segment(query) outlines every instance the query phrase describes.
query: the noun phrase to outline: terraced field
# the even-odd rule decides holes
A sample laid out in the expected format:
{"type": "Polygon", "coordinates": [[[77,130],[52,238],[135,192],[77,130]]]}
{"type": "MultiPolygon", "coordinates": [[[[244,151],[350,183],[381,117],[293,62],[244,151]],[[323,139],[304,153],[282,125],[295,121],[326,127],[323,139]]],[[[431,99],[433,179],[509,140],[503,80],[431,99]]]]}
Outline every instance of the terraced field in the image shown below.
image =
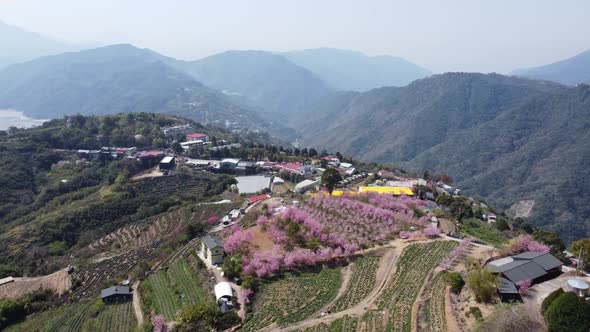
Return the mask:
{"type": "Polygon", "coordinates": [[[411,323],[412,307],[425,280],[429,274],[450,251],[458,245],[453,241],[436,241],[426,244],[414,244],[407,247],[402,254],[397,263],[397,269],[394,276],[389,281],[375,303],[377,310],[370,310],[364,316],[360,327],[360,331],[411,331],[411,323]]]}
{"type": "Polygon", "coordinates": [[[96,318],[87,320],[83,326],[83,331],[94,332],[100,332],[104,331],[115,332],[126,332],[133,331],[137,328],[137,323],[133,307],[132,302],[127,302],[128,303],[106,305],[105,307],[96,318]]]}
{"type": "Polygon", "coordinates": [[[80,331],[83,324],[87,317],[87,312],[93,301],[91,300],[85,300],[77,303],[59,307],[58,308],[49,310],[28,318],[27,320],[22,323],[11,326],[5,330],[12,332],[16,331],[23,332],[37,331],[50,332],[75,332],[80,331]]]}
{"type": "Polygon", "coordinates": [[[142,298],[145,307],[157,313],[164,315],[167,321],[175,320],[176,312],[184,307],[208,301],[213,301],[212,292],[209,291],[205,271],[197,271],[187,258],[182,258],[170,264],[167,270],[163,269],[153,274],[141,284],[142,298]]]}
{"type": "Polygon", "coordinates": [[[207,219],[213,216],[221,217],[237,206],[231,202],[226,204],[195,205],[191,208],[184,208],[169,212],[134,223],[118,229],[113,232],[106,235],[87,246],[91,251],[96,253],[108,250],[117,249],[118,252],[141,247],[152,243],[174,234],[177,228],[186,226],[190,222],[207,222],[207,219]]]}
{"type": "Polygon", "coordinates": [[[185,175],[171,175],[173,176],[168,176],[145,178],[132,184],[134,188],[140,195],[148,195],[152,197],[163,198],[171,197],[188,198],[192,198],[199,199],[205,195],[208,187],[212,181],[206,177],[201,177],[185,175]]]}
{"type": "Polygon", "coordinates": [[[337,312],[345,310],[353,306],[369,295],[375,286],[376,278],[376,272],[379,266],[382,257],[366,256],[361,256],[356,259],[354,265],[351,279],[346,289],[341,297],[339,298],[331,309],[332,312],[337,312]]]}
{"type": "Polygon", "coordinates": [[[341,273],[340,269],[332,269],[324,268],[318,273],[303,273],[299,275],[290,275],[282,279],[263,286],[260,297],[254,304],[254,313],[248,317],[246,322],[240,331],[256,331],[277,322],[278,326],[285,326],[291,323],[301,321],[311,316],[335,298],[341,283],[341,273]]]}

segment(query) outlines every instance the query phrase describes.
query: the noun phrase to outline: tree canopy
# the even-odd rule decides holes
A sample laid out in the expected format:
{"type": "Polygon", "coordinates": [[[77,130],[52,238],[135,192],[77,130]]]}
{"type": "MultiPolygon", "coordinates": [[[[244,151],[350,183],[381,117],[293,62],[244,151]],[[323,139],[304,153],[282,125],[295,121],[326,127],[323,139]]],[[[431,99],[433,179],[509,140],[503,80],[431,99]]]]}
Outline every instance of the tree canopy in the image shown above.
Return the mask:
{"type": "Polygon", "coordinates": [[[336,184],[340,181],[342,181],[342,177],[338,171],[336,169],[332,168],[327,168],[322,175],[321,179],[322,185],[324,185],[328,190],[330,194],[332,193],[334,189],[336,184]]]}

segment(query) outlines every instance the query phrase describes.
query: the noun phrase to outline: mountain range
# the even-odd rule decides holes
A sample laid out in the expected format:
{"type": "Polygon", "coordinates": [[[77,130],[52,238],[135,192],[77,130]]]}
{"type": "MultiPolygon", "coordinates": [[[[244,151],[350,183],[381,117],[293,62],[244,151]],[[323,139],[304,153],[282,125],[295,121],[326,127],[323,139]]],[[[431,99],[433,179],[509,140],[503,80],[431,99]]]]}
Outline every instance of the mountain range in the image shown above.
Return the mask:
{"type": "Polygon", "coordinates": [[[243,97],[271,113],[287,116],[305,109],[314,103],[320,98],[331,92],[331,88],[313,73],[291,62],[282,56],[263,51],[229,51],[204,58],[200,60],[182,63],[179,67],[199,81],[208,86],[219,90],[229,95],[237,97],[243,97]]]}
{"type": "Polygon", "coordinates": [[[375,88],[387,86],[404,86],[415,80],[431,75],[430,71],[399,57],[395,57],[387,55],[375,56],[368,56],[360,52],[326,48],[321,48],[281,53],[288,59],[294,63],[316,74],[324,81],[335,89],[349,91],[367,91],[375,88]]]}
{"type": "Polygon", "coordinates": [[[12,26],[0,21],[0,42],[2,45],[2,51],[0,54],[0,69],[14,63],[18,63],[34,59],[41,56],[62,53],[74,49],[74,47],[54,40],[36,33],[12,26]]]}
{"type": "Polygon", "coordinates": [[[568,87],[555,83],[491,74],[447,73],[416,81],[406,87],[377,89],[364,93],[344,93],[325,100],[303,117],[304,121],[297,123],[302,145],[314,144],[319,147],[348,154],[360,159],[382,162],[393,162],[419,171],[446,172],[456,179],[456,185],[469,193],[479,193],[501,208],[508,209],[515,203],[532,206],[532,210],[521,212],[518,204],[512,209],[516,214],[558,231],[567,241],[590,234],[590,210],[587,206],[590,196],[584,189],[589,184],[590,146],[590,86],[568,87]]]}
{"type": "Polygon", "coordinates": [[[0,71],[0,108],[9,108],[19,110],[34,118],[54,118],[76,113],[87,115],[140,112],[154,112],[177,115],[208,124],[243,128],[260,129],[271,131],[281,127],[265,119],[257,113],[238,106],[222,93],[204,86],[189,75],[174,68],[166,63],[177,61],[145,49],[141,49],[128,45],[116,45],[107,47],[38,58],[26,63],[13,65],[0,71]]]}
{"type": "Polygon", "coordinates": [[[522,69],[514,71],[513,74],[519,76],[535,79],[548,80],[563,83],[561,84],[573,85],[581,83],[590,83],[590,49],[584,52],[570,58],[543,66],[526,69],[522,69]]]}
{"type": "Polygon", "coordinates": [[[53,118],[73,113],[90,114],[152,112],[178,115],[207,124],[265,130],[286,140],[299,139],[299,144],[341,152],[366,161],[393,162],[418,171],[446,172],[455,178],[457,186],[472,194],[479,193],[508,212],[556,230],[567,240],[590,235],[590,211],[584,205],[590,198],[583,188],[587,184],[590,148],[588,133],[588,85],[573,87],[552,82],[493,74],[449,73],[422,78],[400,87],[379,87],[379,76],[369,84],[346,67],[369,66],[377,60],[356,53],[326,49],[279,54],[261,51],[230,51],[194,61],[181,61],[129,45],[115,45],[102,48],[43,57],[0,70],[0,108],[15,108],[32,117],[53,118]],[[313,63],[329,58],[329,53],[339,69],[335,77],[313,63]]]}

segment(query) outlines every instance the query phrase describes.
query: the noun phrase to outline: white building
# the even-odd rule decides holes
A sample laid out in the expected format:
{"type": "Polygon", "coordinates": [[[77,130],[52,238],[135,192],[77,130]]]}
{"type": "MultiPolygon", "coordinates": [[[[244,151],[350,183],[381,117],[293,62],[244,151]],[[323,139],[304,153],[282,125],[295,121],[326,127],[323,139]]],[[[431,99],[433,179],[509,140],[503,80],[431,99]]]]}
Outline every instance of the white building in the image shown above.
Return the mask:
{"type": "Polygon", "coordinates": [[[294,189],[295,193],[300,194],[302,194],[309,190],[319,187],[320,181],[318,180],[304,180],[296,185],[294,189]]]}
{"type": "Polygon", "coordinates": [[[208,235],[201,239],[201,250],[206,260],[212,265],[218,265],[223,263],[223,256],[224,252],[223,243],[218,238],[208,235]]]}

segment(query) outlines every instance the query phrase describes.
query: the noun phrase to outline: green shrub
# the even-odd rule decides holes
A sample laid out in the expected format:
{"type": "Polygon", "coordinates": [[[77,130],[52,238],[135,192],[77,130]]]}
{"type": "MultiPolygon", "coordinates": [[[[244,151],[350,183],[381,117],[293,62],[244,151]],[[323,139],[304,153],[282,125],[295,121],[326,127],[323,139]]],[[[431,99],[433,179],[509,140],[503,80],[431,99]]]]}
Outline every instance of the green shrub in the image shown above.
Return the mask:
{"type": "Polygon", "coordinates": [[[564,290],[562,288],[558,288],[558,289],[549,294],[543,301],[542,304],[542,311],[545,312],[546,312],[551,303],[556,299],[562,294],[564,293],[564,290]]]}
{"type": "Polygon", "coordinates": [[[474,316],[477,321],[481,321],[483,320],[483,316],[480,309],[477,307],[470,307],[470,313],[474,316]]]}
{"type": "Polygon", "coordinates": [[[104,310],[105,306],[105,304],[103,300],[101,299],[97,299],[92,305],[89,309],[88,312],[91,317],[96,317],[104,310]]]}
{"type": "Polygon", "coordinates": [[[0,330],[16,322],[20,321],[24,319],[26,315],[24,305],[22,302],[9,299],[0,299],[0,330]]]}
{"type": "Polygon", "coordinates": [[[451,291],[456,294],[460,293],[465,283],[460,273],[456,272],[448,272],[443,275],[443,281],[450,286],[451,286],[451,291]]]}
{"type": "Polygon", "coordinates": [[[548,307],[545,315],[549,328],[550,332],[564,331],[573,332],[585,332],[590,331],[590,304],[572,292],[565,292],[552,301],[548,307]]]}

